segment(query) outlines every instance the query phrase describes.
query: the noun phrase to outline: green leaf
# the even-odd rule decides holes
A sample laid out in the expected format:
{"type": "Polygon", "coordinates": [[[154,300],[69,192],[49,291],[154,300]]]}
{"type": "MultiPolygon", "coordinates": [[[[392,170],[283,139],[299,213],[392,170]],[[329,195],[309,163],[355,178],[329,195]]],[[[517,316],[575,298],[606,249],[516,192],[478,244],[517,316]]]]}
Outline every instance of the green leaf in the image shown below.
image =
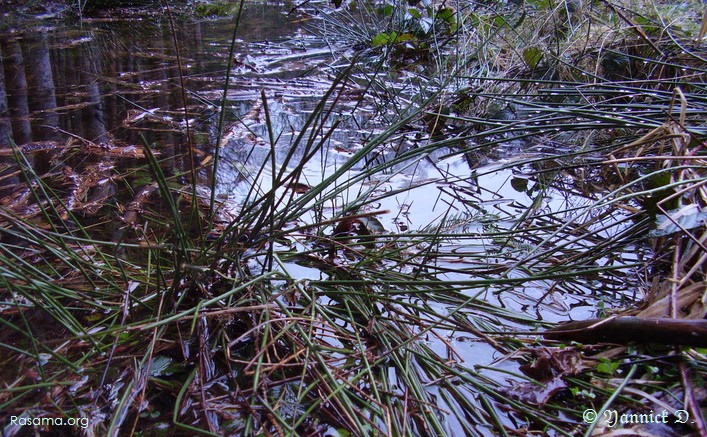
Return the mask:
{"type": "Polygon", "coordinates": [[[450,24],[454,22],[454,11],[450,8],[445,8],[447,7],[440,9],[437,13],[436,17],[441,20],[445,21],[450,24]]]}
{"type": "Polygon", "coordinates": [[[613,375],[620,366],[620,361],[612,361],[605,358],[600,358],[601,362],[597,365],[596,370],[601,373],[609,375],[613,375]]]}
{"type": "Polygon", "coordinates": [[[493,25],[501,28],[508,27],[508,21],[503,17],[499,15],[498,15],[493,18],[493,25]]]}
{"type": "Polygon", "coordinates": [[[388,32],[382,32],[373,37],[371,42],[372,46],[380,46],[389,44],[393,43],[397,41],[398,36],[396,32],[386,33],[388,32]]]}
{"type": "Polygon", "coordinates": [[[552,6],[549,0],[528,0],[528,4],[532,5],[539,9],[544,10],[548,9],[552,6]]]}
{"type": "Polygon", "coordinates": [[[416,39],[415,36],[409,33],[405,33],[396,37],[394,41],[391,42],[396,43],[397,43],[411,40],[416,39]]]}
{"type": "Polygon", "coordinates": [[[371,42],[372,46],[381,46],[386,44],[389,42],[390,38],[388,34],[384,32],[382,32],[373,37],[373,38],[371,42]]]}
{"type": "Polygon", "coordinates": [[[531,69],[535,69],[538,65],[542,59],[543,55],[542,51],[536,47],[529,47],[523,51],[523,58],[525,62],[531,69]]]}

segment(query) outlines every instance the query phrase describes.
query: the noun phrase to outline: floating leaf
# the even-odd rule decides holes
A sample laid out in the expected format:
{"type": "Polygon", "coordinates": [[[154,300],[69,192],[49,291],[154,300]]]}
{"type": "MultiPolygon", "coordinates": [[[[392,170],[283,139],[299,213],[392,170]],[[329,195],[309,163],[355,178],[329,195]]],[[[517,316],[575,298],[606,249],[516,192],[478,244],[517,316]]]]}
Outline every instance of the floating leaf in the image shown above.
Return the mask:
{"type": "Polygon", "coordinates": [[[667,215],[659,215],[656,219],[656,228],[648,234],[652,237],[659,237],[668,235],[685,230],[694,229],[707,223],[707,212],[703,212],[699,206],[694,204],[691,204],[679,209],[670,211],[667,215]]]}
{"type": "Polygon", "coordinates": [[[513,386],[512,390],[506,391],[508,395],[522,402],[540,406],[544,406],[553,396],[567,388],[567,383],[560,377],[556,377],[539,386],[535,383],[524,383],[513,386]]]}
{"type": "Polygon", "coordinates": [[[168,357],[159,355],[161,356],[157,356],[151,361],[149,370],[150,376],[154,377],[168,375],[172,372],[167,372],[167,370],[172,361],[172,359],[168,357]]]}
{"type": "Polygon", "coordinates": [[[286,186],[286,188],[293,191],[294,193],[299,194],[303,194],[307,192],[311,188],[309,185],[302,183],[296,182],[292,182],[286,186]]]}
{"type": "Polygon", "coordinates": [[[385,229],[382,223],[375,217],[361,217],[360,221],[362,222],[370,233],[377,234],[386,233],[385,229]]]}
{"type": "Polygon", "coordinates": [[[528,187],[528,180],[523,178],[518,178],[516,177],[511,179],[511,184],[512,188],[518,192],[526,192],[528,187]]]}

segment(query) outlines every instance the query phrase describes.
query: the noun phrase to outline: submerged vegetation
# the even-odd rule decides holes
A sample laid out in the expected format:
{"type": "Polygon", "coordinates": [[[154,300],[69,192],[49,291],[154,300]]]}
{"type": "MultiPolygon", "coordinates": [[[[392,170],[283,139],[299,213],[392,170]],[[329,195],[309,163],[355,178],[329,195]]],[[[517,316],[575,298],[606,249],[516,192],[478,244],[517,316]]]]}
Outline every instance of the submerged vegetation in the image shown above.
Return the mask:
{"type": "MultiPolygon", "coordinates": [[[[144,56],[164,63],[150,80],[124,72],[108,78],[89,61],[78,69],[129,106],[113,110],[125,119],[112,131],[98,125],[73,133],[50,118],[100,106],[98,94],[78,94],[78,100],[34,110],[32,137],[21,139],[22,118],[13,113],[12,82],[0,83],[0,371],[0,420],[8,436],[29,433],[16,418],[83,418],[75,430],[90,435],[461,435],[675,435],[704,435],[705,322],[707,218],[705,150],[707,103],[704,28],[697,2],[528,0],[524,2],[364,2],[288,5],[286,12],[304,22],[308,40],[258,48],[278,53],[264,60],[240,52],[244,3],[186,2],[160,15],[173,47],[144,56]],[[230,14],[228,53],[220,53],[218,79],[195,74],[176,27],[194,14],[200,17],[230,14]],[[160,80],[175,89],[157,110],[144,95],[157,96],[160,80]],[[650,321],[657,318],[681,320],[667,330],[650,321]],[[288,109],[296,97],[303,106],[288,109]]],[[[66,3],[72,19],[90,21],[88,2],[66,3]]],[[[14,41],[1,45],[8,78],[14,41]]],[[[47,422],[35,426],[36,431],[57,431],[47,422]]]]}

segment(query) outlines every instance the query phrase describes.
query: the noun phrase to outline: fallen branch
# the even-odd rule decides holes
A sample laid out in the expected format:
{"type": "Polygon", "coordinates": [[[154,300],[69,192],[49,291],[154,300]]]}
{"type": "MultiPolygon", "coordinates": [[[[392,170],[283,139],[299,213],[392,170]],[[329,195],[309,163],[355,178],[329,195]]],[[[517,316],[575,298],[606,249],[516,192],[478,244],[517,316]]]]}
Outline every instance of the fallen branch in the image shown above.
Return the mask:
{"type": "Polygon", "coordinates": [[[707,347],[707,320],[667,319],[668,318],[652,319],[629,316],[621,316],[604,319],[594,319],[565,323],[549,330],[543,334],[544,338],[548,339],[586,343],[593,343],[606,342],[623,344],[632,342],[645,343],[654,343],[670,345],[681,345],[699,347],[707,347]]]}

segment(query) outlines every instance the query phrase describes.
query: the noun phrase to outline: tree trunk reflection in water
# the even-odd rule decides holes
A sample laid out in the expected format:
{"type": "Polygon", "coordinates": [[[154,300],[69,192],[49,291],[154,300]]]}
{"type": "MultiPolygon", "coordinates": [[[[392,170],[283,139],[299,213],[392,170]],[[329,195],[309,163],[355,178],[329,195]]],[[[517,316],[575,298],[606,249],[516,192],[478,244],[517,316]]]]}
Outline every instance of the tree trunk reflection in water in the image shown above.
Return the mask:
{"type": "MultiPolygon", "coordinates": [[[[2,64],[0,61],[0,152],[10,148],[12,137],[12,127],[10,123],[9,111],[2,64]]],[[[12,164],[15,160],[9,155],[0,155],[0,187],[9,187],[15,186],[19,180],[13,171],[12,164]]],[[[0,60],[3,58],[2,49],[0,46],[0,60]]],[[[0,188],[0,196],[4,195],[4,189],[0,188]]]]}
{"type": "MultiPolygon", "coordinates": [[[[1,62],[0,64],[0,148],[5,148],[9,147],[12,135],[12,131],[9,119],[9,115],[7,97],[5,87],[4,74],[1,62]]],[[[2,49],[0,46],[0,59],[2,59],[2,49]]]]}
{"type": "Polygon", "coordinates": [[[14,142],[17,144],[24,144],[32,140],[31,127],[29,119],[29,111],[27,89],[27,81],[25,73],[23,56],[19,41],[14,39],[0,39],[1,46],[3,51],[3,62],[8,104],[14,142]]]}
{"type": "Polygon", "coordinates": [[[108,140],[107,133],[104,105],[97,79],[100,77],[100,69],[98,65],[99,59],[102,59],[102,54],[99,46],[86,46],[81,51],[80,58],[82,82],[86,84],[86,98],[89,105],[83,108],[81,112],[81,118],[83,130],[83,137],[96,143],[102,143],[108,140]]]}
{"type": "Polygon", "coordinates": [[[58,127],[58,116],[56,112],[57,105],[56,94],[52,71],[52,64],[50,58],[46,34],[41,33],[35,39],[29,40],[25,43],[26,51],[25,69],[27,80],[27,90],[33,97],[30,103],[30,109],[38,121],[32,131],[34,140],[47,140],[56,139],[56,127],[58,127]]]}
{"type": "MultiPolygon", "coordinates": [[[[58,138],[58,120],[56,94],[52,71],[52,66],[47,41],[46,33],[40,33],[36,38],[28,40],[25,45],[26,50],[25,71],[27,79],[27,93],[33,96],[30,102],[29,108],[36,121],[32,130],[32,139],[42,141],[54,140],[58,138]]],[[[50,171],[49,153],[44,152],[35,154],[35,171],[40,174],[50,171]]]]}

